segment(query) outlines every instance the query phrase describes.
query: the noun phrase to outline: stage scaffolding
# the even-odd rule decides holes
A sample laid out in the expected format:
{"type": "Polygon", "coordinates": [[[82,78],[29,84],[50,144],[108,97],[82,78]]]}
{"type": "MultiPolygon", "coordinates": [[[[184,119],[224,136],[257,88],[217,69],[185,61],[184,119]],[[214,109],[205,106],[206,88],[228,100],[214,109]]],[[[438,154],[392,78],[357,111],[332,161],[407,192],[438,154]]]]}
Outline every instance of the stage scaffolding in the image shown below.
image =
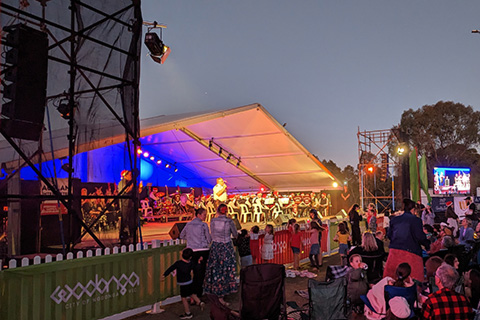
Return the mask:
{"type": "Polygon", "coordinates": [[[394,129],[380,130],[362,131],[358,128],[357,138],[358,140],[358,152],[359,162],[358,167],[361,208],[365,208],[369,203],[374,203],[379,213],[381,213],[388,209],[396,210],[395,200],[401,197],[403,183],[401,174],[403,157],[397,154],[397,147],[401,145],[398,132],[394,129]]]}
{"type": "MultiPolygon", "coordinates": [[[[44,129],[38,141],[27,141],[10,136],[2,126],[0,132],[12,147],[10,160],[1,167],[8,170],[8,177],[0,183],[4,188],[8,183],[8,192],[0,197],[8,202],[9,231],[8,236],[8,256],[22,254],[20,232],[21,200],[56,200],[68,209],[69,223],[63,227],[62,214],[58,213],[64,252],[72,250],[85,234],[89,234],[100,248],[105,246],[91,229],[106,211],[100,213],[97,220],[89,225],[73,203],[86,199],[101,198],[110,202],[107,206],[119,199],[131,199],[134,203],[134,215],[138,210],[138,193],[135,187],[132,195],[123,195],[120,189],[118,195],[92,196],[74,196],[72,189],[73,158],[82,148],[97,141],[98,127],[119,123],[125,130],[125,148],[129,163],[127,169],[133,172],[133,185],[137,182],[138,166],[135,150],[139,145],[139,82],[142,21],[140,0],[114,0],[107,1],[85,0],[31,1],[2,0],[0,4],[2,47],[5,52],[7,27],[17,24],[23,24],[46,34],[48,38],[48,78],[44,129]],[[52,193],[48,196],[22,194],[20,187],[20,169],[29,166],[52,193]],[[69,164],[65,166],[68,176],[68,192],[61,193],[56,178],[46,178],[42,172],[41,162],[63,158],[69,164]],[[68,151],[58,150],[52,141],[51,131],[67,128],[68,151]],[[72,219],[84,229],[81,235],[72,233],[72,219]],[[69,119],[59,115],[61,105],[68,111],[69,119]],[[49,134],[50,138],[45,146],[43,137],[49,134]],[[67,237],[62,236],[65,227],[67,237]]],[[[5,80],[5,53],[1,59],[3,85],[5,80]]],[[[4,90],[0,98],[4,99],[4,90]]],[[[41,225],[36,232],[40,233],[41,225]]],[[[33,222],[37,217],[31,217],[33,222]]]]}

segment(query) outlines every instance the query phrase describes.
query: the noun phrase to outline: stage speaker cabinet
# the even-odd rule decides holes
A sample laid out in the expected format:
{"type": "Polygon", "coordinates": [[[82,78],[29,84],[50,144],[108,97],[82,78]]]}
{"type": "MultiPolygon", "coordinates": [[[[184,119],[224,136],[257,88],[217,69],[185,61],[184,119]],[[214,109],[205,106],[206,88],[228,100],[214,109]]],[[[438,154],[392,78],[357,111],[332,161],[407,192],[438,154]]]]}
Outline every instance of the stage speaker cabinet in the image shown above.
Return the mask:
{"type": "Polygon", "coordinates": [[[242,227],[239,220],[236,218],[231,219],[234,221],[236,229],[239,230],[243,229],[242,228],[242,227]]]}
{"type": "Polygon", "coordinates": [[[275,225],[279,225],[278,226],[282,225],[287,224],[289,220],[289,216],[285,214],[279,214],[274,220],[275,225]]]}
{"type": "Polygon", "coordinates": [[[169,234],[170,236],[173,240],[178,239],[182,231],[186,225],[188,223],[184,222],[178,222],[180,223],[175,223],[171,230],[170,230],[169,234]]]}

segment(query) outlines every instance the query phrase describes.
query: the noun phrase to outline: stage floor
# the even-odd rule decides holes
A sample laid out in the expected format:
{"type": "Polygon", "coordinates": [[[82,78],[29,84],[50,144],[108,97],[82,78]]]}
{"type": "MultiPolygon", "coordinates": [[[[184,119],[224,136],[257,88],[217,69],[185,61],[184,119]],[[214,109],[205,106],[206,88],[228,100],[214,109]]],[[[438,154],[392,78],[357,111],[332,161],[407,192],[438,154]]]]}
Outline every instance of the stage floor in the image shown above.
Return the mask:
{"type": "MultiPolygon", "coordinates": [[[[190,222],[188,221],[173,221],[171,222],[147,222],[141,226],[141,232],[142,242],[147,242],[149,243],[153,240],[171,240],[169,233],[172,228],[176,223],[183,222],[190,222]]],[[[118,230],[111,230],[109,231],[98,231],[94,233],[106,247],[119,246],[118,234],[118,230]]],[[[100,247],[88,233],[82,240],[83,241],[75,246],[76,249],[96,248],[100,247]]],[[[250,230],[253,226],[258,225],[262,231],[265,227],[266,223],[262,221],[261,223],[251,222],[241,223],[242,229],[250,230]]],[[[307,217],[297,218],[297,222],[304,223],[307,217]]],[[[268,223],[273,225],[276,227],[273,222],[269,221],[268,223]]]]}

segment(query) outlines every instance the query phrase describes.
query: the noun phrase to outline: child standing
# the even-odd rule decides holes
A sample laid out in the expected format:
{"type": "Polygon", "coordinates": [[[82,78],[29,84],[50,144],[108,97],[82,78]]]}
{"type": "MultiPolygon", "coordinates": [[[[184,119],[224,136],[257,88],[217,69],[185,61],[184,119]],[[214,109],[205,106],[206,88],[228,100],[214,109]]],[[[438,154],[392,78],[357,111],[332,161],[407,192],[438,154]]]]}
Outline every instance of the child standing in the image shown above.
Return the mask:
{"type": "Polygon", "coordinates": [[[252,263],[256,263],[260,262],[258,260],[260,256],[259,251],[259,227],[257,226],[253,226],[250,231],[250,246],[252,258],[252,263]]]}
{"type": "Polygon", "coordinates": [[[185,248],[182,252],[182,259],[177,261],[167,269],[164,273],[161,278],[162,281],[171,273],[176,269],[177,284],[180,285],[180,289],[181,299],[185,310],[185,314],[181,315],[179,319],[191,319],[193,316],[190,311],[190,307],[187,298],[189,297],[203,310],[205,303],[200,301],[196,294],[193,293],[192,270],[196,267],[191,260],[193,254],[193,250],[189,248],[185,248]]]}
{"type": "Polygon", "coordinates": [[[320,244],[319,240],[322,228],[316,221],[312,221],[311,220],[309,234],[310,232],[310,243],[311,245],[309,255],[310,263],[314,270],[315,271],[317,271],[322,265],[320,261],[319,263],[319,256],[321,255],[320,248],[320,244]]]}
{"type": "Polygon", "coordinates": [[[250,237],[249,237],[246,229],[242,229],[238,237],[235,241],[235,243],[238,248],[238,250],[241,262],[241,267],[243,268],[252,265],[252,256],[250,246],[250,237]]]}
{"type": "Polygon", "coordinates": [[[300,251],[301,253],[303,247],[302,242],[299,223],[298,225],[296,222],[293,226],[293,231],[291,234],[291,248],[293,252],[294,259],[294,263],[293,266],[294,270],[298,270],[299,269],[300,251]]]}
{"type": "Polygon", "coordinates": [[[363,314],[363,302],[360,297],[362,295],[366,295],[368,291],[369,287],[366,272],[367,265],[362,262],[362,257],[358,254],[354,254],[349,257],[350,268],[346,276],[347,280],[347,303],[349,303],[351,308],[355,313],[359,314],[363,314]]]}
{"type": "Polygon", "coordinates": [[[272,225],[271,224],[267,224],[265,228],[265,233],[264,240],[262,248],[262,259],[266,262],[270,262],[270,260],[273,260],[274,256],[273,250],[274,230],[272,225]]]}
{"type": "Polygon", "coordinates": [[[346,265],[347,264],[347,260],[348,242],[351,241],[351,237],[347,230],[344,222],[341,222],[338,226],[338,230],[333,240],[339,243],[339,251],[342,261],[342,265],[346,265]]]}

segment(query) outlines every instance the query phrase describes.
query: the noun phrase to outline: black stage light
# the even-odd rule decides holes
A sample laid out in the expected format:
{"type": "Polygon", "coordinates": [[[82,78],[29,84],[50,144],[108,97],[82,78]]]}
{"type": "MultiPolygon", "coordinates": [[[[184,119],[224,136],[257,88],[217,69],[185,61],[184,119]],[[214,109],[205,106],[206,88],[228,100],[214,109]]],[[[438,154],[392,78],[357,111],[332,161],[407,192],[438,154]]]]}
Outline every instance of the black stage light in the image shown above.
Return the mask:
{"type": "Polygon", "coordinates": [[[145,34],[145,44],[149,50],[152,56],[161,56],[164,52],[164,46],[163,42],[159,37],[157,33],[151,32],[149,32],[145,34]]]}
{"type": "Polygon", "coordinates": [[[61,102],[59,106],[58,105],[57,110],[60,114],[62,118],[67,120],[70,119],[70,108],[67,102],[61,102]]]}

